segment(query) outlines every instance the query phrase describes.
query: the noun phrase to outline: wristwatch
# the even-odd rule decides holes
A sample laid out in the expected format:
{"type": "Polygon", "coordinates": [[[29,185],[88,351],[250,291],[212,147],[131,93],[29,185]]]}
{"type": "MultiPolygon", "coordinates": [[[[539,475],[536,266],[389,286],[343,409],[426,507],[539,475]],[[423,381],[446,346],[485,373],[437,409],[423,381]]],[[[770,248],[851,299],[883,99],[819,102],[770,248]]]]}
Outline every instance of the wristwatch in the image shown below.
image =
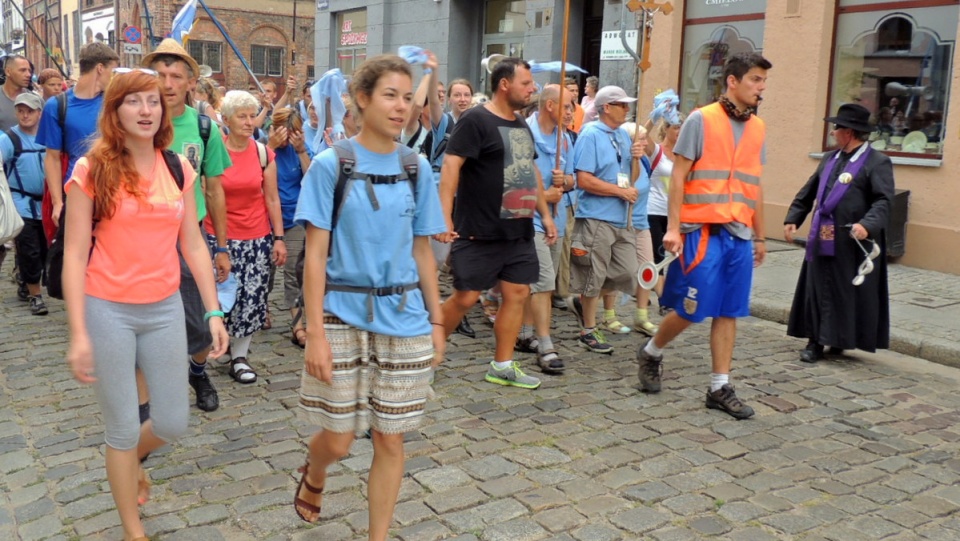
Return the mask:
{"type": "Polygon", "coordinates": [[[277,235],[279,236],[274,236],[273,239],[275,241],[284,241],[285,239],[284,235],[277,235]]]}
{"type": "Polygon", "coordinates": [[[217,246],[214,250],[214,255],[222,253],[229,254],[229,250],[227,247],[223,247],[217,246]]]}

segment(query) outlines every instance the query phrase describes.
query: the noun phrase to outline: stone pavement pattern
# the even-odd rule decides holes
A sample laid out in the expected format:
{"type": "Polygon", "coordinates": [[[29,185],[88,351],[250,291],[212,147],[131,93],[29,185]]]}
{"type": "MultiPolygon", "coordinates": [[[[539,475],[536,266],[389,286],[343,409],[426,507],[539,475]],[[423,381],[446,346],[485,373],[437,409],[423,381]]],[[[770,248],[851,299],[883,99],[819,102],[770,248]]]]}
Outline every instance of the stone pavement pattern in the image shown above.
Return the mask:
{"type": "MultiPolygon", "coordinates": [[[[610,337],[617,349],[612,358],[577,350],[572,316],[561,312],[556,336],[569,368],[564,377],[546,377],[539,391],[502,388],[482,381],[492,342],[490,329],[475,312],[472,320],[480,335],[475,341],[455,336],[449,346],[449,360],[436,376],[436,399],[420,432],[408,435],[406,469],[392,539],[407,541],[449,539],[503,541],[656,539],[810,540],[911,539],[954,540],[960,538],[960,394],[956,393],[960,371],[895,354],[850,356],[809,366],[796,361],[801,341],[785,338],[783,326],[751,318],[741,322],[733,379],[739,394],[758,411],[755,419],[739,422],[702,406],[710,367],[707,326],[695,327],[667,352],[664,393],[651,396],[637,392],[634,356],[638,335],[610,337]]],[[[212,376],[221,394],[221,409],[209,415],[193,408],[189,436],[153,455],[146,463],[154,483],[152,499],[142,510],[153,540],[326,540],[366,540],[365,482],[372,451],[369,440],[358,440],[350,456],[329,472],[321,525],[305,527],[292,510],[295,469],[305,460],[304,440],[314,431],[295,416],[302,353],[287,340],[288,317],[274,306],[275,329],[257,334],[250,359],[261,375],[257,385],[240,386],[228,378],[225,365],[215,365],[212,376]]],[[[0,540],[118,540],[122,538],[105,478],[101,420],[93,391],[74,382],[63,361],[66,334],[62,304],[52,301],[48,318],[31,317],[4,274],[0,289],[0,526],[0,540]]],[[[532,355],[521,355],[525,368],[533,365],[532,355]]]]}

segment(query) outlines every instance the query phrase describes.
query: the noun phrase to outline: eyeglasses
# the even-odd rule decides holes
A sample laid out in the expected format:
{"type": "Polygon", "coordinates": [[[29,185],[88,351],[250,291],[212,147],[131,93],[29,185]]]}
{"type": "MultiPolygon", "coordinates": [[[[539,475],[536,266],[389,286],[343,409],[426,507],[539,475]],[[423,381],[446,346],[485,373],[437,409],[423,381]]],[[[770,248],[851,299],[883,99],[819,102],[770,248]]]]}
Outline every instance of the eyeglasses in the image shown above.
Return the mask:
{"type": "Polygon", "coordinates": [[[134,72],[140,72],[145,73],[149,75],[155,76],[159,76],[158,72],[154,70],[145,68],[116,67],[113,71],[113,76],[126,74],[134,72]]]}

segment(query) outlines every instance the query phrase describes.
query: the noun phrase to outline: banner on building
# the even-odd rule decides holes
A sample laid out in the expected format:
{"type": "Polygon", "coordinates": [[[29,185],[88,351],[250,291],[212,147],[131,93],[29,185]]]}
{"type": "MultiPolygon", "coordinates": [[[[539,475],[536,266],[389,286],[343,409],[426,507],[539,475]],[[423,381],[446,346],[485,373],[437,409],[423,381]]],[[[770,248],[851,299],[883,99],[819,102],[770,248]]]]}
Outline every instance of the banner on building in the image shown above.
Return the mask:
{"type": "MultiPolygon", "coordinates": [[[[621,31],[606,31],[602,32],[600,60],[632,60],[633,58],[629,52],[624,47],[621,38],[621,31]]],[[[636,46],[638,35],[638,30],[627,30],[625,33],[625,38],[628,44],[632,46],[636,46]]]]}

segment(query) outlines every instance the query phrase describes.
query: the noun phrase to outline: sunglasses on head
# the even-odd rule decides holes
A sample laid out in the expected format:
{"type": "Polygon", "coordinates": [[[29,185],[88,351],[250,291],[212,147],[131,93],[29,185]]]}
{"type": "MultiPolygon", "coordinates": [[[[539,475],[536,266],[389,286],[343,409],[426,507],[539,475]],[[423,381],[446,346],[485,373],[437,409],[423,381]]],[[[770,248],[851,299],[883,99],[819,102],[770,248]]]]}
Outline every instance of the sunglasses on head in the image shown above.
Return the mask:
{"type": "Polygon", "coordinates": [[[140,72],[145,73],[152,76],[158,76],[158,72],[154,70],[145,68],[116,67],[113,71],[113,75],[121,75],[136,72],[140,72]]]}

